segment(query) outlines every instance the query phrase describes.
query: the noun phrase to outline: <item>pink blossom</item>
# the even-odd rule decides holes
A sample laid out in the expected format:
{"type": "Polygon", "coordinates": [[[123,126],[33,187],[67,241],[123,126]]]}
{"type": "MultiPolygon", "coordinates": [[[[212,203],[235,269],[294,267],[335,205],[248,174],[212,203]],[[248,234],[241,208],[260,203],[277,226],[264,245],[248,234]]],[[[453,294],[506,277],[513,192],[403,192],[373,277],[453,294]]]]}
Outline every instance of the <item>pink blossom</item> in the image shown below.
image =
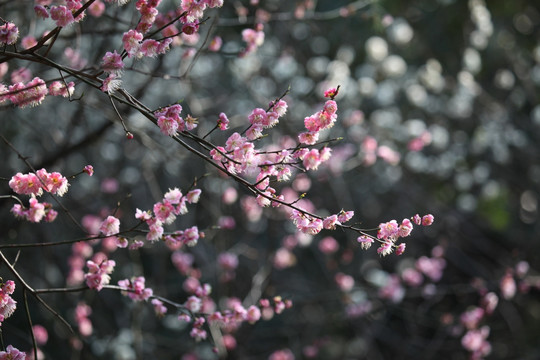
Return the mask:
{"type": "Polygon", "coordinates": [[[400,243],[396,248],[396,255],[400,256],[401,255],[404,253],[406,245],[405,243],[400,243]]]}
{"type": "Polygon", "coordinates": [[[388,277],[385,285],[379,289],[378,296],[384,299],[387,299],[397,304],[397,303],[401,302],[405,294],[405,289],[401,285],[400,279],[397,275],[393,274],[388,277]]]}
{"type": "Polygon", "coordinates": [[[402,278],[404,282],[408,285],[413,287],[417,287],[421,285],[423,281],[423,277],[421,273],[415,269],[413,268],[406,268],[401,275],[402,278]]]}
{"type": "Polygon", "coordinates": [[[146,240],[152,242],[160,240],[163,235],[164,231],[164,229],[162,225],[162,222],[157,219],[151,218],[153,219],[148,220],[147,223],[149,227],[149,231],[146,236],[146,240]]]}
{"type": "Polygon", "coordinates": [[[462,346],[468,351],[473,352],[474,358],[480,358],[488,355],[491,351],[491,345],[486,340],[489,335],[490,330],[488,326],[484,326],[480,329],[472,329],[468,331],[463,337],[461,341],[462,346]]]}
{"type": "Polygon", "coordinates": [[[377,236],[380,239],[386,239],[393,238],[398,235],[399,231],[399,227],[396,220],[392,220],[390,221],[385,223],[381,223],[379,226],[379,230],[377,236]]]}
{"type": "Polygon", "coordinates": [[[190,296],[187,300],[185,304],[184,304],[189,311],[193,313],[195,313],[199,311],[201,309],[202,303],[201,299],[195,296],[190,296]]]}
{"type": "Polygon", "coordinates": [[[9,295],[13,294],[15,290],[15,282],[12,280],[9,280],[5,281],[0,290],[9,295]]]}
{"type": "Polygon", "coordinates": [[[392,240],[388,239],[383,242],[377,250],[377,253],[383,256],[385,256],[391,253],[392,253],[394,244],[392,240]]]}
{"type": "Polygon", "coordinates": [[[187,23],[183,25],[182,30],[183,33],[189,35],[191,35],[197,32],[199,28],[199,25],[196,23],[190,22],[192,23],[187,23]]]}
{"type": "Polygon", "coordinates": [[[109,52],[106,53],[103,58],[101,64],[102,69],[106,72],[110,74],[120,75],[124,67],[124,64],[121,55],[116,52],[116,49],[113,53],[109,52]]]}
{"type": "Polygon", "coordinates": [[[176,217],[173,212],[174,212],[174,208],[172,204],[165,200],[163,201],[165,202],[159,202],[155,204],[154,205],[153,210],[156,217],[159,221],[164,223],[167,224],[171,224],[176,218],[176,217]]]}
{"type": "Polygon", "coordinates": [[[433,281],[436,282],[440,280],[443,274],[443,271],[446,265],[446,261],[441,258],[430,258],[423,256],[416,261],[416,268],[428,277],[433,281]]]}
{"type": "Polygon", "coordinates": [[[236,254],[229,252],[223,252],[225,253],[221,253],[218,257],[218,263],[221,268],[225,270],[233,270],[237,268],[238,266],[238,257],[236,254]]]}
{"type": "Polygon", "coordinates": [[[139,51],[141,43],[143,39],[143,35],[139,32],[135,30],[131,29],[123,34],[122,40],[124,48],[128,54],[129,57],[140,57],[139,51]]]}
{"type": "Polygon", "coordinates": [[[169,191],[168,192],[164,194],[164,199],[174,205],[175,205],[179,204],[181,199],[183,195],[181,191],[177,188],[172,188],[174,189],[169,189],[169,191]]]}
{"type": "Polygon", "coordinates": [[[336,88],[328,88],[324,93],[324,97],[327,97],[332,99],[336,96],[337,96],[339,90],[336,88]]]}
{"type": "Polygon", "coordinates": [[[49,85],[49,93],[53,96],[59,96],[68,97],[74,94],[74,82],[71,82],[67,84],[67,89],[65,82],[55,81],[49,85]]]}
{"type": "Polygon", "coordinates": [[[192,276],[188,276],[183,283],[183,289],[188,293],[194,294],[200,286],[200,281],[196,278],[192,276]]]}
{"type": "Polygon", "coordinates": [[[152,299],[151,302],[154,308],[154,310],[157,316],[160,317],[164,316],[167,312],[167,308],[163,305],[163,302],[158,299],[152,299]]]}
{"type": "Polygon", "coordinates": [[[91,165],[86,165],[83,170],[87,175],[92,176],[94,172],[93,166],[91,165]]]}
{"type": "Polygon", "coordinates": [[[385,145],[381,145],[377,150],[377,155],[385,161],[391,165],[397,165],[400,161],[400,154],[396,151],[385,145]]]}
{"type": "Polygon", "coordinates": [[[11,72],[11,79],[12,83],[24,82],[28,82],[32,79],[32,74],[31,70],[27,67],[19,67],[19,68],[11,72]]]}
{"type": "Polygon", "coordinates": [[[135,218],[145,222],[151,219],[151,213],[150,215],[149,211],[143,211],[137,208],[136,211],[135,218]]]}
{"type": "Polygon", "coordinates": [[[261,138],[263,134],[262,135],[263,128],[261,125],[257,124],[253,125],[246,131],[246,136],[248,140],[255,140],[261,138]]]}
{"type": "Polygon", "coordinates": [[[113,216],[108,216],[101,224],[100,228],[100,232],[106,236],[114,235],[115,234],[119,233],[119,229],[120,223],[119,219],[113,216]]]}
{"type": "Polygon", "coordinates": [[[339,249],[339,245],[335,238],[331,237],[332,236],[328,236],[322,239],[321,239],[318,246],[320,251],[326,254],[330,254],[334,253],[339,249]]]}
{"type": "Polygon", "coordinates": [[[17,27],[14,23],[8,22],[1,26],[0,27],[0,43],[7,45],[11,45],[15,43],[17,40],[19,33],[19,31],[17,27]]]}
{"type": "Polygon", "coordinates": [[[192,116],[188,114],[185,118],[184,121],[186,130],[192,130],[196,128],[198,124],[198,118],[192,117],[192,116]]]}
{"type": "Polygon", "coordinates": [[[184,231],[184,241],[187,246],[195,246],[200,236],[197,226],[194,226],[185,230],[184,231]]]}
{"type": "Polygon", "coordinates": [[[354,215],[354,211],[347,211],[341,210],[339,214],[338,215],[338,220],[340,223],[344,223],[349,221],[354,215]]]}
{"type": "Polygon", "coordinates": [[[28,212],[25,214],[28,221],[37,223],[41,221],[41,220],[45,215],[45,205],[41,203],[38,202],[36,198],[31,198],[29,202],[30,206],[28,212]]]}
{"type": "Polygon", "coordinates": [[[409,236],[413,228],[413,226],[410,220],[408,219],[404,219],[399,227],[398,236],[402,237],[406,237],[409,236]]]}
{"type": "Polygon", "coordinates": [[[210,42],[208,49],[213,52],[216,52],[220,50],[223,42],[221,37],[217,36],[215,36],[210,42]]]}
{"type": "Polygon", "coordinates": [[[287,249],[283,247],[281,247],[276,250],[274,257],[273,264],[276,269],[285,269],[285,268],[293,266],[296,262],[296,258],[292,252],[291,252],[287,249]]]}
{"type": "Polygon", "coordinates": [[[103,81],[102,85],[100,88],[103,92],[112,93],[119,89],[122,85],[122,80],[115,74],[109,74],[109,76],[104,80],[103,81]]]}
{"type": "Polygon", "coordinates": [[[30,195],[32,194],[38,196],[42,194],[42,185],[39,178],[33,173],[24,174],[18,173],[13,176],[9,182],[10,188],[15,192],[19,194],[25,194],[30,195]]]}
{"type": "Polygon", "coordinates": [[[307,132],[299,133],[298,138],[301,144],[312,145],[316,144],[319,138],[319,133],[318,131],[314,132],[309,131],[307,132]]]}
{"type": "Polygon", "coordinates": [[[64,55],[67,60],[69,60],[69,62],[70,66],[78,70],[81,69],[86,66],[87,62],[87,61],[81,54],[78,50],[75,50],[69,47],[67,47],[64,51],[64,55]]]}
{"type": "Polygon", "coordinates": [[[42,183],[44,190],[48,192],[62,196],[67,192],[69,184],[66,178],[57,172],[48,173],[45,169],[39,169],[36,173],[42,183]]]}
{"type": "Polygon", "coordinates": [[[67,8],[66,6],[62,5],[58,6],[55,6],[51,7],[50,12],[51,19],[55,21],[57,26],[62,27],[69,25],[75,21],[72,11],[67,8]]]}
{"type": "Polygon", "coordinates": [[[37,43],[37,41],[34,36],[28,35],[29,36],[25,36],[21,41],[21,44],[24,49],[28,49],[36,45],[37,43]]]}
{"type": "Polygon", "coordinates": [[[194,341],[198,341],[205,340],[207,337],[207,332],[204,330],[199,328],[195,328],[194,326],[190,332],[190,336],[196,340],[194,341]]]}
{"type": "Polygon", "coordinates": [[[221,216],[218,220],[218,225],[220,229],[223,229],[232,230],[236,228],[236,222],[233,216],[221,216]]]}
{"type": "Polygon", "coordinates": [[[158,54],[164,54],[169,50],[170,46],[174,39],[168,38],[163,40],[159,43],[158,52],[158,54]]]}
{"type": "Polygon", "coordinates": [[[497,306],[499,301],[499,297],[493,292],[489,292],[483,296],[481,303],[487,315],[491,315],[497,306]]]}
{"type": "Polygon", "coordinates": [[[193,255],[179,251],[175,251],[171,256],[171,258],[172,262],[181,274],[186,275],[189,273],[192,267],[194,260],[193,255]]]}
{"type": "Polygon", "coordinates": [[[140,51],[143,56],[150,57],[156,57],[160,52],[160,44],[158,41],[151,39],[147,39],[142,42],[142,43],[140,47],[140,51]]]}
{"type": "Polygon", "coordinates": [[[245,56],[253,52],[264,43],[264,38],[265,38],[263,30],[263,25],[258,23],[254,29],[244,29],[242,32],[242,36],[243,40],[248,44],[240,56],[245,56]]]}
{"type": "Polygon", "coordinates": [[[422,216],[422,225],[425,226],[429,226],[433,223],[434,219],[434,216],[430,214],[429,214],[422,216]]]}
{"type": "Polygon", "coordinates": [[[109,284],[110,280],[109,274],[111,274],[116,264],[114,260],[104,260],[99,264],[89,259],[86,264],[89,270],[89,272],[85,274],[86,283],[89,288],[99,291],[104,287],[102,286],[109,284]]]}
{"type": "Polygon", "coordinates": [[[13,347],[12,345],[8,345],[6,349],[6,351],[0,351],[0,359],[3,360],[25,360],[26,358],[26,353],[18,350],[18,349],[13,347]]]}
{"type": "Polygon", "coordinates": [[[228,130],[229,120],[226,115],[226,114],[222,112],[222,113],[219,114],[219,117],[217,123],[219,129],[222,130],[228,130]]]}
{"type": "Polygon", "coordinates": [[[294,355],[290,349],[281,349],[283,350],[278,350],[274,352],[269,356],[268,360],[295,360],[295,359],[294,355]]]}
{"type": "Polygon", "coordinates": [[[157,121],[157,123],[161,131],[164,135],[173,136],[177,133],[179,126],[179,122],[172,118],[168,118],[164,116],[160,116],[157,121]]]}
{"type": "Polygon", "coordinates": [[[261,108],[255,108],[248,117],[249,120],[252,125],[260,125],[264,126],[265,123],[267,119],[267,115],[265,110],[261,108]]]}
{"type": "Polygon", "coordinates": [[[99,0],[97,0],[91,4],[88,9],[89,12],[92,16],[97,18],[98,17],[102,16],[105,10],[105,4],[99,0]]]}
{"type": "Polygon", "coordinates": [[[316,171],[318,167],[321,163],[320,154],[318,150],[316,149],[312,149],[304,156],[303,160],[303,164],[307,171],[308,170],[312,169],[316,171]]]}
{"type": "Polygon", "coordinates": [[[40,345],[44,345],[47,343],[48,339],[48,333],[45,327],[41,325],[37,324],[32,327],[32,330],[37,343],[40,345]]]}
{"type": "Polygon", "coordinates": [[[40,18],[44,19],[49,18],[49,14],[46,8],[42,5],[38,5],[40,4],[34,6],[34,11],[37,17],[40,18]]]}
{"type": "Polygon", "coordinates": [[[353,277],[349,275],[342,273],[337,273],[335,276],[335,280],[337,284],[341,290],[347,292],[351,290],[354,286],[355,282],[353,277]]]}
{"type": "Polygon", "coordinates": [[[201,191],[200,189],[196,189],[189,191],[186,195],[187,201],[191,204],[198,203],[200,197],[201,191]]]}
{"type": "Polygon", "coordinates": [[[140,11],[141,15],[140,21],[137,25],[136,30],[142,33],[148,32],[154,23],[159,12],[152,4],[148,3],[147,2],[146,6],[141,6],[138,10],[140,11]]]}
{"type": "Polygon", "coordinates": [[[362,235],[357,238],[357,242],[359,242],[361,246],[361,248],[366,250],[369,249],[374,242],[373,238],[370,237],[366,235],[362,235]]]}
{"type": "Polygon", "coordinates": [[[153,295],[153,291],[149,288],[145,288],[145,278],[141,276],[139,277],[134,277],[130,280],[126,279],[118,281],[118,286],[126,290],[122,292],[125,296],[126,295],[135,301],[141,301],[146,300],[153,295]]]}
{"type": "Polygon", "coordinates": [[[501,293],[504,299],[508,300],[513,298],[515,295],[517,289],[516,284],[516,283],[511,272],[507,272],[502,278],[500,281],[500,285],[501,293]]]}
{"type": "Polygon", "coordinates": [[[337,110],[337,103],[333,100],[329,100],[324,104],[323,111],[331,115],[333,115],[337,110]]]}
{"type": "Polygon", "coordinates": [[[9,91],[10,95],[8,96],[12,103],[22,108],[29,106],[35,106],[41,104],[45,97],[49,93],[47,87],[44,81],[38,77],[36,77],[26,85],[21,82],[14,84],[9,86],[9,91]]]}
{"type": "Polygon", "coordinates": [[[260,310],[257,306],[251,305],[247,310],[247,314],[246,319],[248,322],[252,324],[256,322],[260,319],[261,315],[261,311],[260,310]]]}

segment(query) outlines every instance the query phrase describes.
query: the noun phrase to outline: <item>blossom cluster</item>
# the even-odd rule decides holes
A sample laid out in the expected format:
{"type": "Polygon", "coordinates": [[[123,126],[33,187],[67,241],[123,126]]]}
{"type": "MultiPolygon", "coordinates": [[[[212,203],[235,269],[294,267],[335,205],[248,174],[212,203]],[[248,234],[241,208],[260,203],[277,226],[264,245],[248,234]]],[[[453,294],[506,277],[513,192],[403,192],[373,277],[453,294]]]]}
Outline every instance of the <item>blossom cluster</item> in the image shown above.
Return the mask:
{"type": "Polygon", "coordinates": [[[149,211],[136,210],[135,217],[141,221],[145,222],[149,227],[149,231],[146,236],[147,240],[152,242],[163,238],[167,245],[173,248],[177,248],[183,245],[195,246],[201,234],[196,226],[194,226],[183,231],[177,231],[171,234],[164,236],[163,224],[171,224],[176,218],[176,216],[186,214],[188,211],[187,204],[193,204],[198,202],[200,197],[201,189],[194,189],[183,195],[180,189],[174,188],[165,193],[162,201],[154,204],[153,209],[153,214],[149,211]]]}
{"type": "Polygon", "coordinates": [[[88,305],[82,302],[77,304],[75,309],[74,316],[78,326],[79,332],[81,335],[86,337],[91,335],[93,332],[93,326],[91,321],[89,318],[92,312],[92,308],[88,305]]]}
{"type": "Polygon", "coordinates": [[[254,29],[249,28],[242,30],[242,38],[245,43],[246,41],[246,47],[239,56],[245,56],[254,52],[264,43],[265,36],[263,31],[264,25],[260,23],[255,25],[254,29]]]}
{"type": "MultiPolygon", "coordinates": [[[[162,0],[138,0],[135,6],[140,15],[140,19],[136,27],[125,32],[122,37],[123,54],[119,54],[115,51],[106,53],[102,60],[102,69],[109,75],[103,81],[101,91],[112,93],[121,86],[121,73],[124,66],[123,60],[126,54],[129,58],[138,59],[144,57],[152,58],[166,53],[171,45],[180,44],[176,40],[180,35],[191,36],[197,36],[199,24],[194,21],[202,18],[205,9],[223,6],[223,0],[205,0],[201,1],[183,0],[180,6],[176,10],[169,13],[160,13],[157,8],[162,0]],[[161,32],[164,38],[160,40],[151,39],[147,34],[154,24],[163,28],[161,32]],[[178,30],[174,23],[178,18],[183,23],[182,32],[178,30]]],[[[176,131],[171,127],[159,125],[163,132],[173,136],[176,131]]],[[[100,9],[98,16],[103,13],[104,9],[100,9]]]]}
{"type": "Polygon", "coordinates": [[[66,178],[57,172],[48,173],[45,169],[41,169],[33,173],[23,174],[19,172],[10,179],[9,184],[10,188],[18,194],[30,195],[29,207],[27,208],[20,204],[15,204],[10,211],[18,218],[37,223],[44,219],[47,223],[55,220],[57,216],[57,212],[53,209],[51,204],[44,202],[40,203],[35,196],[41,196],[44,191],[62,196],[67,192],[69,184],[66,178]]]}
{"type": "MultiPolygon", "coordinates": [[[[269,186],[271,177],[275,176],[279,180],[288,180],[292,170],[287,166],[292,164],[291,152],[285,149],[278,153],[268,154],[257,151],[253,142],[261,137],[263,130],[276,125],[287,110],[287,104],[283,99],[271,103],[268,111],[258,107],[252,111],[248,117],[250,124],[245,136],[235,132],[227,138],[225,146],[216,146],[210,151],[210,155],[214,161],[220,162],[229,173],[238,174],[258,172],[256,183],[257,189],[263,191],[266,196],[259,196],[257,200],[261,206],[279,206],[279,204],[270,200],[271,198],[283,199],[275,195],[276,190],[269,186]]],[[[228,120],[225,114],[219,114],[218,127],[223,130],[227,128],[228,120]]]]}
{"type": "Polygon", "coordinates": [[[122,294],[127,296],[131,298],[132,300],[137,301],[145,301],[153,295],[153,289],[145,287],[145,278],[141,276],[137,277],[134,277],[130,279],[126,279],[118,281],[118,285],[123,289],[122,294]]]}
{"type": "Polygon", "coordinates": [[[42,220],[47,222],[51,222],[55,220],[58,214],[52,207],[51,203],[44,202],[40,203],[33,194],[29,201],[29,207],[27,208],[19,204],[15,204],[10,211],[18,218],[26,220],[30,222],[38,223],[42,220]]]}
{"type": "Polygon", "coordinates": [[[9,182],[9,185],[12,190],[18,194],[22,194],[40,196],[44,191],[62,196],[67,192],[69,184],[66,178],[57,172],[48,173],[45,169],[39,169],[35,174],[31,172],[27,174],[18,173],[11,178],[9,182]]]}
{"type": "Polygon", "coordinates": [[[49,86],[49,91],[50,95],[55,96],[69,97],[73,95],[75,90],[74,87],[74,82],[65,83],[60,81],[53,81],[49,86]]]}
{"type": "Polygon", "coordinates": [[[44,99],[48,93],[48,90],[45,81],[38,77],[34,77],[32,80],[25,84],[22,82],[18,82],[9,86],[7,89],[5,85],[0,84],[0,103],[9,100],[15,105],[21,108],[39,105],[44,99]]]}
{"type": "Polygon", "coordinates": [[[186,130],[190,130],[194,129],[197,125],[195,119],[188,116],[185,120],[179,115],[182,111],[182,106],[178,104],[173,105],[157,110],[154,114],[157,119],[157,123],[161,131],[164,135],[173,136],[178,132],[182,132],[186,130]]]}
{"type": "Polygon", "coordinates": [[[327,100],[323,107],[323,109],[312,115],[304,119],[304,125],[308,132],[301,133],[298,137],[301,143],[309,145],[315,144],[318,140],[320,135],[320,131],[333,127],[337,118],[337,103],[333,100],[327,100]]]}
{"type": "Polygon", "coordinates": [[[186,13],[185,17],[182,20],[185,22],[192,22],[203,17],[203,12],[208,8],[214,8],[223,6],[224,0],[182,0],[181,5],[181,11],[186,13]]]}
{"type": "MultiPolygon", "coordinates": [[[[430,214],[421,217],[417,214],[411,219],[404,219],[399,225],[396,220],[392,220],[385,223],[380,223],[376,239],[382,244],[377,250],[378,254],[385,256],[391,253],[395,250],[397,255],[401,255],[405,250],[405,243],[401,243],[396,246],[396,241],[401,237],[405,237],[409,236],[413,228],[413,222],[417,225],[429,226],[433,223],[434,217],[430,214]]],[[[374,242],[374,237],[364,234],[359,236],[357,240],[363,249],[369,249],[374,242]]]]}
{"type": "Polygon", "coordinates": [[[110,283],[110,275],[113,271],[116,264],[114,260],[109,260],[105,257],[98,263],[92,260],[88,260],[86,264],[89,270],[87,274],[85,274],[86,283],[89,288],[99,291],[106,285],[110,283]]]}
{"type": "Polygon", "coordinates": [[[0,288],[0,326],[4,320],[8,318],[13,314],[16,309],[16,302],[11,296],[15,289],[15,284],[12,280],[8,280],[4,282],[0,288]]]}

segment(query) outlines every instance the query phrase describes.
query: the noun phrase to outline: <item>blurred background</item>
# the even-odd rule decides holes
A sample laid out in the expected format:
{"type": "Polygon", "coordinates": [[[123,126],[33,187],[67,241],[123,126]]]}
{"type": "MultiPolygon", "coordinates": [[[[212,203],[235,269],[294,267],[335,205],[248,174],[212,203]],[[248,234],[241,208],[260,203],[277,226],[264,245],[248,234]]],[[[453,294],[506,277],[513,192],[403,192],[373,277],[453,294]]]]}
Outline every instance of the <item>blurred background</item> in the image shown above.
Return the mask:
{"type": "MultiPolygon", "coordinates": [[[[287,91],[288,112],[258,145],[272,150],[287,143],[303,130],[303,119],[322,108],[326,88],[339,86],[337,124],[323,135],[333,148],[333,158],[316,171],[294,174],[292,181],[278,184],[278,190],[292,198],[306,192],[305,206],[324,216],[344,210],[355,210],[353,221],[360,228],[374,229],[382,222],[430,213],[436,217],[432,227],[415,228],[404,255],[380,257],[375,249],[361,250],[354,232],[324,230],[316,236],[299,235],[284,210],[258,208],[249,192],[165,136],[143,116],[120,104],[118,109],[135,138],[129,141],[106,95],[76,80],[74,101],[49,97],[38,107],[21,109],[1,103],[0,132],[35,167],[72,175],[91,163],[96,174],[70,180],[69,192],[59,200],[86,229],[115,212],[125,229],[136,224],[135,209],[149,210],[172,187],[187,191],[196,179],[202,200],[166,230],[172,231],[196,225],[206,234],[196,247],[172,251],[160,242],[132,252],[99,242],[92,244],[93,252],[104,252],[118,263],[111,282],[143,274],[154,293],[182,304],[188,296],[186,277],[171,260],[175,251],[191,255],[193,269],[200,271],[200,281],[213,285],[212,297],[219,309],[233,296],[249,305],[278,295],[293,301],[293,307],[270,319],[226,332],[229,359],[426,359],[439,358],[540,359],[539,251],[540,247],[538,204],[540,177],[540,7],[529,1],[367,1],[311,0],[301,1],[225,1],[224,8],[209,11],[198,36],[177,37],[170,52],[156,59],[127,60],[123,86],[152,110],[178,101],[199,123],[194,132],[202,136],[212,130],[221,111],[231,119],[231,131],[210,134],[209,141],[221,145],[232,132],[245,130],[251,109],[264,107],[287,91]],[[253,53],[239,56],[245,47],[241,31],[264,23],[264,43],[253,53]],[[224,44],[217,52],[208,48],[216,35],[224,44]],[[223,253],[239,262],[219,258],[223,253]]],[[[78,330],[75,307],[83,302],[91,307],[92,334],[74,335],[30,296],[29,305],[32,321],[47,328],[50,340],[40,348],[46,359],[212,359],[215,338],[196,343],[173,308],[160,320],[148,303],[135,303],[113,290],[44,294],[43,298],[78,330]]],[[[121,50],[121,35],[138,21],[133,1],[121,7],[108,4],[104,13],[63,29],[48,56],[56,62],[92,73],[106,51],[121,50]]],[[[56,288],[81,285],[72,274],[74,248],[66,246],[3,251],[33,288],[56,288]]],[[[44,196],[60,213],[56,222],[33,224],[15,219],[10,212],[13,200],[0,201],[1,244],[46,242],[75,239],[86,236],[52,200],[44,196]]],[[[32,1],[1,1],[0,16],[19,25],[20,37],[41,35],[55,26],[51,20],[36,20],[32,1]]],[[[19,310],[2,324],[2,340],[23,350],[32,348],[21,292],[15,292],[19,310]]],[[[0,64],[3,84],[39,76],[47,81],[59,80],[59,72],[40,64],[12,60],[0,64]]],[[[8,144],[1,141],[0,194],[12,194],[7,181],[16,173],[30,171],[8,144]]],[[[178,1],[162,1],[159,8],[162,13],[176,9],[178,1]]],[[[4,265],[0,272],[4,280],[13,278],[4,265]]]]}

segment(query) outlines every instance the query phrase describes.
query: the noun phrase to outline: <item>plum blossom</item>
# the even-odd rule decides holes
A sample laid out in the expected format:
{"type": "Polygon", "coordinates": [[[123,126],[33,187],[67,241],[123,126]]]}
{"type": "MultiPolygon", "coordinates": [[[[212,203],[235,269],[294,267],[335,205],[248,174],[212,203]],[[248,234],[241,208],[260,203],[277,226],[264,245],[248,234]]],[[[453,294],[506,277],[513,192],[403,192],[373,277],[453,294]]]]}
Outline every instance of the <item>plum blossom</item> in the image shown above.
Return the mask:
{"type": "Polygon", "coordinates": [[[123,34],[122,40],[124,48],[127,53],[129,57],[138,57],[142,56],[139,50],[143,39],[143,35],[139,32],[135,30],[131,29],[123,34]]]}
{"type": "Polygon", "coordinates": [[[116,49],[113,53],[107,52],[102,59],[101,66],[104,71],[110,74],[120,75],[124,67],[124,64],[121,55],[116,52],[116,49]]]}
{"type": "Polygon", "coordinates": [[[108,216],[101,224],[100,228],[100,232],[106,236],[108,236],[116,234],[119,232],[120,220],[113,216],[108,216]]]}
{"type": "Polygon", "coordinates": [[[9,86],[9,94],[7,95],[10,101],[14,104],[22,108],[29,106],[36,106],[40,104],[44,99],[48,93],[48,90],[44,80],[40,79],[39,77],[35,77],[35,78],[26,84],[19,82],[15,84],[9,86]]]}
{"type": "Polygon", "coordinates": [[[4,25],[0,26],[0,43],[7,45],[11,45],[15,43],[16,43],[19,33],[18,27],[13,23],[7,21],[4,25]]]}
{"type": "Polygon", "coordinates": [[[116,264],[114,260],[109,260],[105,259],[99,264],[89,259],[86,264],[89,270],[87,274],[85,274],[86,283],[89,288],[99,291],[104,287],[102,286],[109,284],[111,278],[109,276],[113,271],[116,264]]]}
{"type": "Polygon", "coordinates": [[[74,93],[74,82],[71,82],[67,83],[67,88],[65,82],[55,81],[49,85],[49,91],[50,95],[54,96],[58,96],[67,97],[72,96],[74,93]]]}
{"type": "Polygon", "coordinates": [[[65,6],[63,5],[59,5],[61,6],[55,6],[51,7],[50,12],[51,19],[55,21],[57,26],[62,27],[68,26],[69,25],[75,21],[72,11],[65,6]]]}
{"type": "Polygon", "coordinates": [[[132,300],[137,301],[141,301],[146,300],[153,295],[153,290],[150,288],[145,288],[145,278],[141,276],[137,277],[130,278],[132,280],[126,279],[118,281],[118,286],[126,290],[121,293],[131,298],[132,300]]]}
{"type": "Polygon", "coordinates": [[[6,346],[6,351],[0,351],[0,360],[25,360],[26,358],[26,353],[19,350],[11,345],[6,346]]]}

